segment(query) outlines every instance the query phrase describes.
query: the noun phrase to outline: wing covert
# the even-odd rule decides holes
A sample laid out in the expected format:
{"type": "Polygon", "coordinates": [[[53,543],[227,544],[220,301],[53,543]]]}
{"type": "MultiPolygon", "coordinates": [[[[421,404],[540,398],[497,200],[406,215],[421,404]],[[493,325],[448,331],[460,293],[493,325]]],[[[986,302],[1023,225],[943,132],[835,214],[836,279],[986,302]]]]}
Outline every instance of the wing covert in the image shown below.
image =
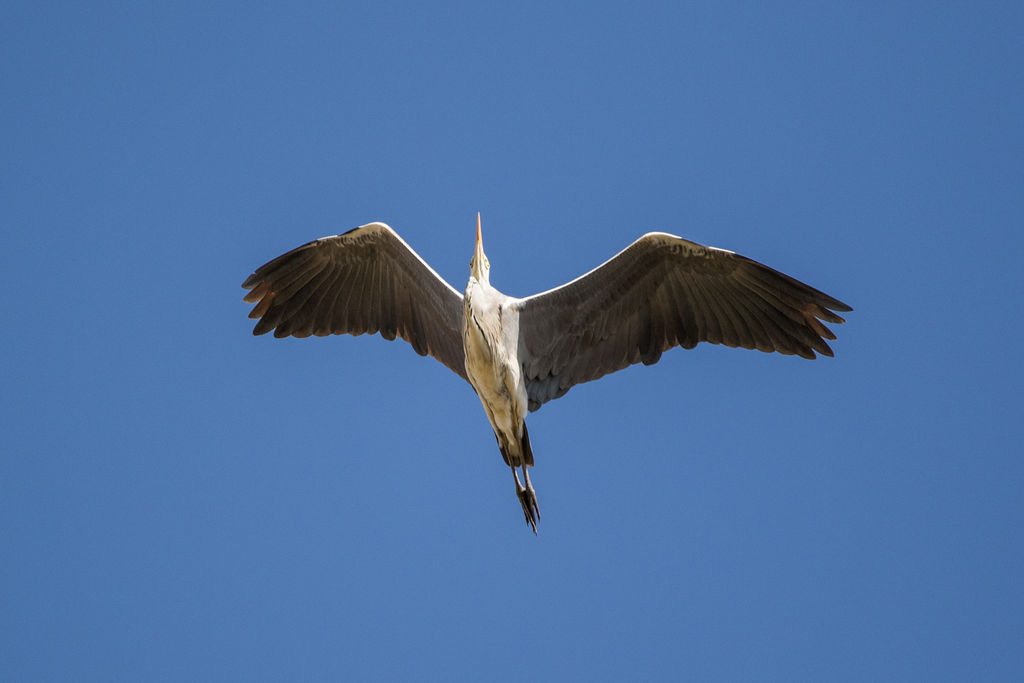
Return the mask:
{"type": "Polygon", "coordinates": [[[419,355],[430,355],[466,379],[461,331],[462,295],[447,283],[388,226],[382,223],[371,223],[342,234],[318,239],[285,253],[262,266],[246,279],[242,286],[249,290],[243,301],[256,304],[248,317],[258,320],[252,333],[259,335],[273,330],[275,337],[377,333],[390,340],[400,337],[410,343],[419,355]]]}
{"type": "Polygon", "coordinates": [[[841,301],[758,262],[726,250],[708,247],[665,233],[648,233],[601,266],[567,284],[518,301],[520,351],[531,411],[564,394],[572,387],[637,363],[654,364],[665,350],[678,346],[692,348],[702,342],[815,358],[815,352],[832,357],[833,353],[825,340],[836,337],[822,322],[845,322],[835,311],[853,310],[841,301]]]}

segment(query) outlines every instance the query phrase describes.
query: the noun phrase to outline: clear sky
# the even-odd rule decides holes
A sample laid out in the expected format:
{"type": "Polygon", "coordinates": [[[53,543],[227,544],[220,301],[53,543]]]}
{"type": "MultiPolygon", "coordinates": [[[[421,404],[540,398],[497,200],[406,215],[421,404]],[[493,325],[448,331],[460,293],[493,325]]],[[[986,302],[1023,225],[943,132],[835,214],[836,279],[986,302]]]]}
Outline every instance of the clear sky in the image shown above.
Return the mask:
{"type": "Polygon", "coordinates": [[[18,3],[0,21],[0,285],[5,295],[0,392],[0,679],[7,681],[300,680],[1021,680],[1024,676],[1024,457],[1021,452],[1024,169],[1024,4],[1002,3],[18,3]],[[465,286],[479,210],[495,286],[514,296],[542,291],[591,269],[646,231],[663,230],[759,259],[854,306],[829,358],[816,361],[703,345],[577,388],[530,417],[541,534],[529,533],[481,406],[468,385],[435,361],[377,336],[277,340],[252,336],[240,282],[257,266],[296,245],[377,219],[389,223],[459,291],[465,286]]]}

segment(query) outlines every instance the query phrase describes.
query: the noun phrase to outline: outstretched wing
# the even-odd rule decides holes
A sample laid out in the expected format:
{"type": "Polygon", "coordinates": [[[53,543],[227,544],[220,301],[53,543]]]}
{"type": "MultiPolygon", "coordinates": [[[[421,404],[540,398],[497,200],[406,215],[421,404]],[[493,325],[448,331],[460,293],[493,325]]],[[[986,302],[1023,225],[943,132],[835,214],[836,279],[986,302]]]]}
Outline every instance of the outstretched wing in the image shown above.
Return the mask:
{"type": "Polygon", "coordinates": [[[382,223],[370,223],[340,235],[315,240],[286,253],[262,266],[246,279],[242,286],[250,291],[243,300],[256,305],[248,316],[259,321],[252,332],[257,336],[273,330],[275,337],[306,337],[311,335],[380,333],[385,339],[403,338],[421,355],[430,355],[466,379],[461,331],[463,296],[447,283],[388,226],[382,223]]]}
{"type": "Polygon", "coordinates": [[[699,341],[813,358],[816,352],[832,357],[833,352],[825,341],[836,337],[821,321],[844,323],[834,311],[851,311],[849,306],[776,270],[729,251],[708,247],[665,233],[648,233],[598,268],[562,286],[518,301],[520,352],[531,410],[565,394],[572,386],[598,378],[639,362],[654,364],[664,351],[676,346],[692,349],[699,341]]]}

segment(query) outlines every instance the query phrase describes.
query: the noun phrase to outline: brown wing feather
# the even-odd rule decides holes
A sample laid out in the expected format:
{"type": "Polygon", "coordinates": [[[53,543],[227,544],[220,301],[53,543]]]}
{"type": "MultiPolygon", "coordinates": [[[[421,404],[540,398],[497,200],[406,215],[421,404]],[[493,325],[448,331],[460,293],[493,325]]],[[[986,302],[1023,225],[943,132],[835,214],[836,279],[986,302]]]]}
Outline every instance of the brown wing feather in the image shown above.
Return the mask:
{"type": "Polygon", "coordinates": [[[275,337],[344,334],[380,333],[385,339],[404,338],[420,355],[431,355],[465,379],[464,357],[461,336],[462,296],[431,269],[392,229],[381,223],[371,223],[343,234],[315,240],[283,254],[257,269],[241,286],[249,290],[243,301],[256,304],[248,317],[258,319],[253,331],[257,336],[272,331],[275,337]]]}
{"type": "Polygon", "coordinates": [[[699,341],[806,357],[834,354],[825,340],[836,337],[822,322],[841,323],[845,321],[834,311],[851,311],[850,307],[835,298],[753,260],[728,251],[704,246],[666,233],[649,233],[591,272],[567,284],[519,301],[520,350],[532,410],[566,393],[573,385],[595,379],[638,362],[655,363],[663,352],[677,345],[692,349],[699,341]]]}

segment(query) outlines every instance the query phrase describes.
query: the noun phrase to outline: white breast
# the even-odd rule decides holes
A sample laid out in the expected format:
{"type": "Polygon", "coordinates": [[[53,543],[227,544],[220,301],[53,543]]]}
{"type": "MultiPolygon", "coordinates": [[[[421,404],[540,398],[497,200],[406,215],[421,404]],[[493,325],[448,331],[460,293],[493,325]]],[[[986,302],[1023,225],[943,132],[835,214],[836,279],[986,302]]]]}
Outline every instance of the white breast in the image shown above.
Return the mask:
{"type": "Polygon", "coordinates": [[[518,434],[521,421],[525,418],[527,403],[525,385],[521,380],[521,370],[516,353],[515,337],[519,331],[505,328],[505,322],[515,322],[514,313],[503,306],[512,299],[495,290],[471,281],[466,291],[463,333],[467,377],[478,393],[494,429],[512,436],[518,434]]]}

